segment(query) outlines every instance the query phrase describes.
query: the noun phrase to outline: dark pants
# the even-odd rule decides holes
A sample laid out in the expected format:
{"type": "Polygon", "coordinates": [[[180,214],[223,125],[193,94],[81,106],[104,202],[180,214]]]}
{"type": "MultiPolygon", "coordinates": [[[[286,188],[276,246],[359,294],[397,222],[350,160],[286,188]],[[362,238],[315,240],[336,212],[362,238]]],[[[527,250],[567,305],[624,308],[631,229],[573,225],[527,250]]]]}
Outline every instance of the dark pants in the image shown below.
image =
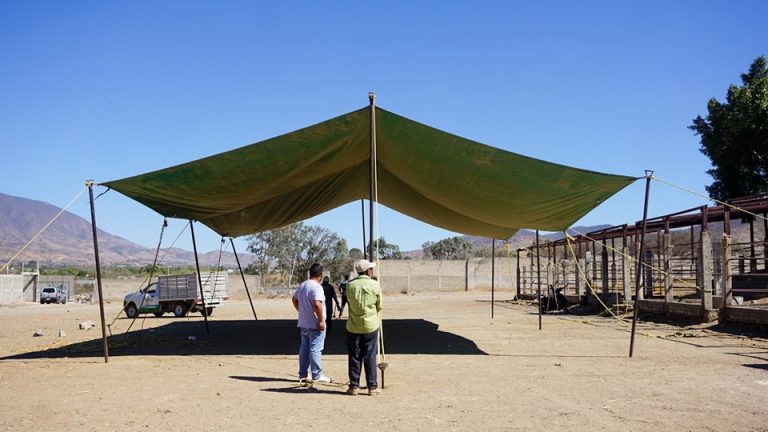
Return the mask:
{"type": "Polygon", "coordinates": [[[340,316],[340,318],[342,314],[347,303],[347,297],[346,295],[342,295],[341,297],[340,316]]]}
{"type": "Polygon", "coordinates": [[[326,309],[326,314],[325,318],[326,326],[326,334],[330,334],[332,326],[333,312],[333,308],[329,309],[326,309]]]}
{"type": "Polygon", "coordinates": [[[359,334],[347,332],[348,366],[349,379],[351,388],[359,387],[361,372],[361,364],[364,369],[368,388],[373,389],[377,388],[377,365],[376,361],[377,351],[378,330],[367,334],[359,334]]]}

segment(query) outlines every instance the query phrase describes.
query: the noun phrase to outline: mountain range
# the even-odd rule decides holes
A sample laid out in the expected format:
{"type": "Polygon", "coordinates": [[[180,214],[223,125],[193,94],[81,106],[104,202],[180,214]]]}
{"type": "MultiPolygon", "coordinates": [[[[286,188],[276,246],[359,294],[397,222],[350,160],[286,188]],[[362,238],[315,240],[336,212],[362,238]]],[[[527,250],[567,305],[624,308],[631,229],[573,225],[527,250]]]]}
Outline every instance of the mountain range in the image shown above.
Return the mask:
{"type": "MultiPolygon", "coordinates": [[[[18,257],[16,261],[36,261],[45,265],[63,265],[92,266],[94,261],[91,222],[66,210],[18,257]]],[[[0,193],[0,263],[6,263],[62,209],[47,203],[0,193]]],[[[98,229],[100,257],[103,265],[118,265],[141,266],[150,264],[154,261],[155,248],[148,248],[98,229]]],[[[194,265],[194,253],[180,248],[170,248],[161,252],[165,254],[161,265],[174,267],[194,265]]],[[[531,246],[535,241],[535,231],[520,229],[509,241],[511,250],[531,246]]],[[[477,236],[462,236],[478,250],[491,247],[491,239],[477,236]]],[[[219,251],[215,250],[198,255],[202,266],[214,266],[218,261],[219,251]]],[[[586,233],[606,228],[611,225],[577,226],[569,230],[570,234],[586,233]]],[[[733,238],[747,238],[748,232],[739,221],[732,221],[733,238]]],[[[222,252],[221,264],[228,267],[236,266],[235,255],[230,252],[222,252]]],[[[404,256],[414,259],[422,257],[422,250],[403,251],[404,256]]],[[[245,266],[254,261],[253,255],[240,253],[241,264],[245,266]]],[[[562,238],[562,233],[541,234],[542,239],[556,240],[562,238]]],[[[721,224],[712,226],[711,233],[718,236],[722,231],[721,224]]],[[[497,247],[502,247],[498,242],[497,247]]]]}
{"type": "MultiPolygon", "coordinates": [[[[48,265],[69,265],[92,266],[94,260],[91,222],[66,210],[37,238],[27,248],[16,260],[23,261],[34,261],[48,265]]],[[[0,260],[3,264],[7,262],[55,216],[61,209],[48,203],[0,193],[0,260]]],[[[147,248],[99,229],[98,233],[100,260],[103,265],[115,265],[119,264],[141,266],[150,264],[154,261],[155,249],[147,248]]],[[[160,252],[165,254],[162,265],[171,267],[194,265],[194,253],[177,247],[160,252]]],[[[219,250],[198,255],[202,266],[215,266],[219,257],[219,250]]],[[[235,256],[230,252],[222,252],[221,264],[229,267],[236,266],[235,256]]],[[[246,265],[253,261],[251,254],[239,253],[242,265],[246,265]]]]}

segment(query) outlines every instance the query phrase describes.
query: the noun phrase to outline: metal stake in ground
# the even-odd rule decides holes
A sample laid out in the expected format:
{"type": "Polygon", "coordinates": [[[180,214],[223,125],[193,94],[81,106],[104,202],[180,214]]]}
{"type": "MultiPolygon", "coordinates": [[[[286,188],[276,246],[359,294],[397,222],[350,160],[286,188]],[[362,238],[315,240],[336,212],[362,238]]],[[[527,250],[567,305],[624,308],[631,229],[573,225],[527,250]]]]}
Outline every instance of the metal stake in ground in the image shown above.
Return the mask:
{"type": "Polygon", "coordinates": [[[379,370],[380,368],[381,374],[381,387],[385,389],[385,375],[384,370],[388,367],[388,363],[386,362],[379,362],[377,366],[379,370]]]}

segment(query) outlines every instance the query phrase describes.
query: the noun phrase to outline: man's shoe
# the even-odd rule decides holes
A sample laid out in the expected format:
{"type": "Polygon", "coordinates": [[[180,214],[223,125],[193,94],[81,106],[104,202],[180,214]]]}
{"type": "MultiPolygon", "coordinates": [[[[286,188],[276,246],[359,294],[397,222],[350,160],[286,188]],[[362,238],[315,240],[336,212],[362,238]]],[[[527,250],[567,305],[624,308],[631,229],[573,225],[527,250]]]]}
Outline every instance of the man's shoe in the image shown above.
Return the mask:
{"type": "Polygon", "coordinates": [[[346,392],[349,395],[353,396],[357,395],[359,390],[358,389],[357,387],[349,387],[346,392]]]}
{"type": "Polygon", "coordinates": [[[331,378],[328,377],[323,375],[323,376],[320,377],[316,379],[314,379],[315,382],[322,383],[330,383],[332,382],[331,378]]]}
{"type": "Polygon", "coordinates": [[[368,396],[376,396],[380,394],[381,394],[381,390],[377,388],[369,388],[368,392],[368,396]]]}

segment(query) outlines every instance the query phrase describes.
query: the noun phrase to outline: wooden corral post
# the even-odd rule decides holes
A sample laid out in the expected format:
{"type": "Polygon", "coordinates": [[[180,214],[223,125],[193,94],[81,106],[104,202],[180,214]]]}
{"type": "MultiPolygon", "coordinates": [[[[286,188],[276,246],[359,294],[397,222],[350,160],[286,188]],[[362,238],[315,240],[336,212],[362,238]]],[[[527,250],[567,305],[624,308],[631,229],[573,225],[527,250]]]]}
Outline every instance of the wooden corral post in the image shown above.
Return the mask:
{"type": "Polygon", "coordinates": [[[701,262],[700,266],[701,272],[701,285],[702,291],[701,298],[702,312],[705,313],[713,308],[712,295],[712,279],[713,271],[712,248],[710,234],[707,230],[700,233],[700,258],[701,262]]]}
{"type": "MultiPolygon", "coordinates": [[[[529,248],[530,267],[529,265],[530,273],[529,271],[530,276],[529,281],[530,279],[530,288],[531,294],[533,294],[535,290],[534,289],[534,285],[533,281],[534,275],[534,254],[530,253],[530,249],[529,248]]],[[[537,248],[535,256],[538,257],[539,250],[537,248]]],[[[540,269],[536,268],[536,272],[540,271],[538,270],[540,269]]]]}
{"type": "Polygon", "coordinates": [[[731,239],[729,235],[724,235],[723,240],[723,248],[722,271],[723,303],[723,308],[727,308],[733,304],[731,271],[730,262],[732,259],[732,254],[731,239]]]}
{"type": "Polygon", "coordinates": [[[631,300],[632,296],[631,291],[632,280],[631,279],[631,267],[632,263],[631,261],[630,250],[625,244],[622,249],[622,278],[623,284],[624,302],[627,303],[631,300]]]}
{"type": "MultiPolygon", "coordinates": [[[[568,272],[569,262],[570,262],[567,258],[563,258],[560,262],[560,264],[562,272],[562,277],[563,285],[565,288],[568,284],[568,272]]],[[[565,290],[563,294],[566,294],[565,290]]]]}
{"type": "MultiPolygon", "coordinates": [[[[641,245],[636,233],[635,238],[635,256],[636,262],[640,262],[641,259],[640,254],[641,245]]],[[[636,280],[641,280],[643,274],[645,270],[643,265],[641,262],[638,267],[639,272],[638,270],[635,276],[636,280]]],[[[635,300],[640,300],[644,299],[644,289],[642,289],[637,292],[637,299],[635,300]]]]}
{"type": "Polygon", "coordinates": [[[594,287],[594,278],[593,278],[589,268],[593,266],[594,256],[591,251],[587,250],[585,253],[585,257],[584,261],[585,265],[585,302],[593,294],[592,291],[594,287]]]}
{"type": "Polygon", "coordinates": [[[605,244],[605,239],[603,239],[601,254],[601,279],[602,293],[607,296],[609,292],[609,271],[608,256],[608,252],[607,248],[605,244]]]}
{"type": "Polygon", "coordinates": [[[465,262],[465,291],[469,291],[469,259],[466,259],[465,262]]]}
{"type": "Polygon", "coordinates": [[[671,263],[671,258],[674,246],[671,241],[671,234],[667,231],[663,236],[663,268],[665,273],[664,278],[665,298],[665,302],[669,303],[674,301],[673,282],[671,263]]]}
{"type": "Polygon", "coordinates": [[[577,258],[578,262],[578,266],[575,270],[577,273],[575,280],[576,288],[576,294],[580,299],[584,295],[584,291],[586,288],[586,281],[585,264],[585,260],[582,258],[577,258]],[[580,268],[583,271],[579,271],[580,268]]]}
{"type": "Polygon", "coordinates": [[[516,254],[516,295],[515,299],[520,299],[522,291],[521,288],[521,278],[520,257],[521,249],[517,249],[516,254]]]}
{"type": "MultiPolygon", "coordinates": [[[[547,290],[550,285],[554,285],[554,282],[556,278],[556,267],[552,261],[550,256],[548,256],[546,269],[547,285],[547,290]]],[[[547,292],[549,296],[549,291],[547,291],[547,292]]]]}

